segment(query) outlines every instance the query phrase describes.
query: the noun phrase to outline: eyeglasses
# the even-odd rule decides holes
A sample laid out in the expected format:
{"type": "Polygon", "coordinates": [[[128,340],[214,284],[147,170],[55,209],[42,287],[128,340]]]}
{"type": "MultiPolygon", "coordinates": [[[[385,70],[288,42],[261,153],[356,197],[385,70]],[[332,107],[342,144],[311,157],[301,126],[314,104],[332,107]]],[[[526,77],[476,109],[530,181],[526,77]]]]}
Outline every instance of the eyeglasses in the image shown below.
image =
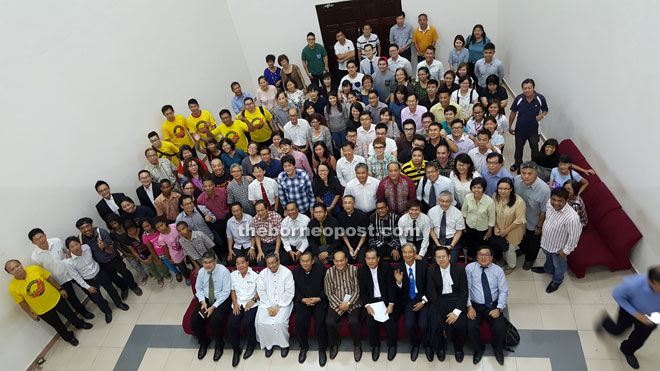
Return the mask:
{"type": "Polygon", "coordinates": [[[380,146],[375,146],[372,148],[377,149],[383,149],[386,147],[382,146],[378,145],[380,146]]]}
{"type": "Polygon", "coordinates": [[[488,257],[493,256],[489,253],[478,253],[477,256],[480,257],[488,257]]]}

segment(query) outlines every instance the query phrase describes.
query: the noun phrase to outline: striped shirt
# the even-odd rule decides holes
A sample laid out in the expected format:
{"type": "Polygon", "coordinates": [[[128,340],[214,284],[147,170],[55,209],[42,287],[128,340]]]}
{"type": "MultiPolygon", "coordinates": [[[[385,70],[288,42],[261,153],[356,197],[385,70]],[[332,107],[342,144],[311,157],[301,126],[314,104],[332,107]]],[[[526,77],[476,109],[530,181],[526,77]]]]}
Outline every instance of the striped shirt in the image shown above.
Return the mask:
{"type": "Polygon", "coordinates": [[[374,51],[374,55],[377,56],[378,54],[378,46],[380,45],[380,41],[377,35],[371,32],[369,40],[366,39],[364,35],[359,36],[356,43],[357,48],[361,54],[361,58],[366,58],[364,51],[364,47],[368,44],[372,45],[374,51]]]}
{"type": "Polygon", "coordinates": [[[358,271],[357,267],[347,264],[346,268],[342,271],[338,270],[336,266],[329,268],[326,272],[324,283],[325,292],[329,302],[329,308],[333,310],[341,315],[345,313],[339,309],[339,305],[343,302],[345,295],[350,295],[348,313],[356,309],[362,307],[358,281],[358,271]]]}
{"type": "Polygon", "coordinates": [[[369,239],[369,248],[376,248],[380,249],[386,243],[394,249],[398,249],[400,246],[400,242],[395,235],[395,229],[397,229],[399,217],[394,213],[389,211],[386,219],[384,220],[375,213],[370,216],[370,228],[373,232],[369,239]]]}
{"type": "Polygon", "coordinates": [[[582,227],[579,216],[568,203],[560,211],[556,211],[549,200],[546,205],[546,218],[543,224],[541,243],[541,247],[545,250],[551,253],[558,253],[561,251],[568,255],[576,248],[582,229],[582,227]]]}
{"type": "Polygon", "coordinates": [[[243,176],[241,184],[237,183],[235,179],[231,181],[227,187],[227,201],[229,205],[235,202],[239,202],[242,206],[244,212],[252,216],[256,214],[255,208],[253,203],[249,200],[248,193],[249,185],[253,179],[248,176],[243,176]]]}
{"type": "Polygon", "coordinates": [[[412,180],[416,188],[421,178],[425,175],[425,168],[427,161],[423,159],[421,166],[417,168],[413,165],[412,160],[402,165],[401,172],[412,180]]]}
{"type": "Polygon", "coordinates": [[[580,222],[584,228],[588,223],[588,216],[586,211],[586,207],[582,198],[578,195],[575,196],[569,200],[569,204],[578,214],[580,218],[580,222]]]}
{"type": "Polygon", "coordinates": [[[179,243],[180,247],[184,250],[185,254],[195,260],[200,261],[204,253],[211,250],[215,245],[213,241],[205,234],[199,231],[192,231],[192,235],[190,240],[187,239],[179,234],[179,243]]]}

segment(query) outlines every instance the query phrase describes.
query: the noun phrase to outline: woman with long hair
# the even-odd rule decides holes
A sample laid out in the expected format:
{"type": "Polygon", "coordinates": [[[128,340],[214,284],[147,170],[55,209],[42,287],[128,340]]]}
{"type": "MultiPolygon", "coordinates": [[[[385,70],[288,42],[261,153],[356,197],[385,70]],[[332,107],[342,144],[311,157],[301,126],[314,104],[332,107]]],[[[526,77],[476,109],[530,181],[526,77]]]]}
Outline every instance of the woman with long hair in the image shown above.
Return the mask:
{"type": "Polygon", "coordinates": [[[427,90],[427,86],[429,79],[430,72],[428,68],[424,66],[419,68],[417,72],[418,73],[418,77],[417,81],[414,86],[414,91],[417,95],[418,99],[421,100],[428,97],[427,90]]]}
{"type": "Polygon", "coordinates": [[[585,204],[578,192],[581,186],[580,183],[574,180],[569,180],[564,183],[563,188],[568,192],[569,196],[568,204],[577,212],[580,217],[580,222],[584,228],[588,223],[588,217],[585,204]]]}
{"type": "MultiPolygon", "coordinates": [[[[310,127],[307,133],[307,140],[310,144],[318,142],[324,143],[326,149],[332,150],[333,146],[332,141],[332,137],[330,131],[327,126],[322,126],[321,120],[323,116],[317,113],[316,113],[311,116],[309,121],[310,127]]],[[[314,152],[312,147],[312,153],[314,152]]]]}
{"type": "Polygon", "coordinates": [[[516,267],[516,249],[519,245],[525,233],[526,220],[525,215],[526,205],[524,201],[520,196],[516,194],[513,181],[509,178],[503,178],[498,181],[496,193],[494,195],[496,220],[494,230],[494,238],[505,238],[508,248],[504,254],[504,259],[507,265],[503,268],[506,274],[510,274],[516,267]]]}
{"type": "MultiPolygon", "coordinates": [[[[281,67],[281,80],[283,81],[292,80],[296,86],[297,89],[303,89],[303,91],[306,89],[303,76],[299,67],[294,64],[290,64],[289,59],[285,54],[283,54],[277,57],[278,63],[281,67]]],[[[286,85],[281,85],[283,89],[286,85]]]]}
{"type": "Polygon", "coordinates": [[[178,158],[179,156],[178,174],[183,174],[183,163],[187,158],[192,158],[196,159],[200,166],[207,170],[208,170],[207,166],[202,160],[197,157],[195,153],[189,145],[182,145],[179,151],[178,158]]]}
{"type": "Polygon", "coordinates": [[[486,36],[483,25],[477,23],[473,28],[471,35],[468,36],[466,40],[466,47],[469,52],[469,56],[468,63],[470,67],[469,72],[476,82],[476,77],[474,73],[474,67],[476,62],[480,59],[484,58],[484,46],[492,41],[486,36]]]}
{"type": "Polygon", "coordinates": [[[313,153],[312,158],[313,162],[313,166],[316,174],[316,169],[318,165],[322,163],[327,165],[330,171],[330,176],[336,176],[336,160],[332,153],[328,149],[326,145],[323,141],[317,141],[313,143],[313,153]]]}
{"type": "Polygon", "coordinates": [[[361,113],[364,112],[364,108],[362,103],[360,102],[356,102],[351,104],[350,108],[350,112],[349,119],[347,125],[349,127],[355,129],[361,127],[360,121],[359,118],[361,113]]]}
{"type": "Polygon", "coordinates": [[[462,153],[455,158],[454,167],[450,174],[450,180],[453,181],[455,189],[455,199],[457,203],[456,207],[460,209],[463,204],[465,197],[470,191],[470,184],[472,180],[477,177],[482,177],[479,173],[475,171],[475,167],[473,162],[469,155],[462,153]]]}
{"type": "Polygon", "coordinates": [[[346,128],[349,115],[349,108],[344,99],[340,99],[336,91],[330,91],[327,98],[329,102],[325,109],[325,116],[333,141],[338,148],[342,148],[344,143],[346,142],[346,128]]]}
{"type": "Polygon", "coordinates": [[[230,169],[232,164],[240,164],[247,155],[243,150],[236,149],[235,145],[231,139],[227,138],[223,138],[220,143],[222,152],[221,157],[225,169],[230,169]]]}
{"type": "Polygon", "coordinates": [[[182,182],[190,181],[194,185],[195,189],[195,197],[199,196],[203,190],[202,181],[204,177],[210,176],[209,172],[204,168],[199,166],[199,165],[195,159],[190,158],[184,161],[182,182]]]}
{"type": "Polygon", "coordinates": [[[415,91],[414,85],[410,81],[410,77],[407,72],[404,68],[398,68],[395,72],[395,80],[397,84],[397,86],[403,86],[407,89],[408,93],[411,93],[415,91]]]}
{"type": "Polygon", "coordinates": [[[337,216],[341,210],[341,203],[339,202],[343,193],[343,188],[335,176],[330,175],[330,167],[325,163],[319,163],[315,169],[318,176],[315,176],[313,180],[313,191],[317,201],[322,202],[327,205],[327,209],[333,216],[337,216]]]}
{"type": "Polygon", "coordinates": [[[398,85],[395,89],[394,95],[394,99],[390,102],[389,107],[392,113],[393,117],[401,132],[403,132],[402,125],[401,114],[401,110],[407,107],[406,102],[406,98],[408,94],[408,90],[406,86],[398,85]]]}

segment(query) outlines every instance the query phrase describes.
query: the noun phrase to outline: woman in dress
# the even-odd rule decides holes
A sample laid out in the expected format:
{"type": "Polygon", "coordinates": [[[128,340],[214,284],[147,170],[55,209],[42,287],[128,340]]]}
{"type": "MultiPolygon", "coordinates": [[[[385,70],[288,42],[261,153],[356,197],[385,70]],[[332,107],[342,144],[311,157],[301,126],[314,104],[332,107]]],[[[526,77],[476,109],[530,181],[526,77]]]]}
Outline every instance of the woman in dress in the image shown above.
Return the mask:
{"type": "Polygon", "coordinates": [[[506,274],[510,274],[516,267],[516,249],[519,245],[525,233],[526,220],[525,215],[526,206],[524,201],[520,196],[516,194],[512,179],[506,177],[499,180],[497,186],[497,190],[494,196],[496,221],[493,233],[494,235],[505,239],[508,245],[508,249],[504,254],[504,259],[507,265],[503,268],[506,274]]]}
{"type": "Polygon", "coordinates": [[[474,163],[468,154],[463,153],[456,156],[453,169],[450,175],[450,179],[453,181],[455,189],[455,198],[457,202],[456,207],[460,209],[463,204],[465,197],[470,191],[470,184],[473,178],[479,177],[482,175],[475,171],[474,163]]]}
{"type": "Polygon", "coordinates": [[[315,170],[318,176],[314,177],[313,184],[313,191],[317,201],[322,202],[327,206],[327,209],[335,218],[341,210],[341,204],[339,201],[343,193],[342,187],[336,177],[330,175],[330,169],[328,165],[324,163],[320,163],[315,170]]]}

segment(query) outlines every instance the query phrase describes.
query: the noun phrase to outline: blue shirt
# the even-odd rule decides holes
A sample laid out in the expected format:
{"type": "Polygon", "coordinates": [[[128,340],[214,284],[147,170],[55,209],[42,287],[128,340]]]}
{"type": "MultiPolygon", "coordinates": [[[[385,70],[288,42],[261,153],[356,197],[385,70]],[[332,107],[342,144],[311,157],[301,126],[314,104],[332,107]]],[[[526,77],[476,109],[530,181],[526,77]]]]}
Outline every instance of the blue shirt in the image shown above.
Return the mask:
{"type": "Polygon", "coordinates": [[[93,230],[94,235],[90,238],[87,237],[81,234],[81,243],[86,244],[90,247],[92,254],[94,260],[101,264],[107,263],[112,259],[118,255],[118,254],[115,248],[111,254],[106,253],[105,250],[101,249],[98,244],[98,240],[99,232],[103,242],[108,246],[112,246],[114,243],[108,231],[104,229],[95,227],[93,230]]]}
{"type": "Polygon", "coordinates": [[[474,70],[475,74],[478,79],[478,85],[483,88],[486,88],[486,81],[487,77],[491,75],[496,75],[501,82],[504,76],[504,72],[502,63],[498,58],[493,58],[490,64],[486,63],[485,59],[483,58],[475,62],[474,70]]]}
{"type": "Polygon", "coordinates": [[[541,212],[545,212],[547,204],[550,198],[550,190],[547,184],[537,177],[534,183],[530,186],[526,186],[523,182],[521,176],[517,175],[514,179],[514,185],[516,193],[525,201],[526,209],[525,208],[526,226],[526,230],[534,231],[538,223],[541,212]]]}
{"type": "Polygon", "coordinates": [[[291,201],[295,202],[298,206],[300,212],[303,213],[310,209],[315,202],[315,198],[312,187],[312,182],[310,176],[304,171],[297,168],[294,178],[290,178],[285,172],[280,173],[278,177],[278,191],[281,204],[284,205],[291,201]]]}
{"type": "Polygon", "coordinates": [[[253,98],[250,94],[246,92],[242,92],[242,97],[240,97],[240,98],[235,95],[232,97],[231,104],[233,110],[237,115],[245,108],[244,101],[245,98],[253,98]]]}
{"type": "Polygon", "coordinates": [[[264,71],[264,76],[266,79],[269,85],[276,86],[277,82],[281,80],[281,69],[278,67],[276,67],[276,72],[271,72],[267,67],[264,71]]]}
{"type": "Polygon", "coordinates": [[[486,180],[487,184],[486,189],[484,193],[490,197],[497,191],[497,184],[501,178],[507,178],[514,179],[511,173],[503,167],[494,175],[489,172],[487,167],[484,167],[481,172],[481,176],[486,180]]]}
{"type": "Polygon", "coordinates": [[[271,159],[270,161],[270,165],[265,164],[264,160],[260,162],[260,165],[264,166],[265,170],[265,176],[271,178],[277,178],[282,171],[283,173],[283,168],[281,164],[281,161],[276,159],[271,159]]]}
{"type": "Polygon", "coordinates": [[[389,105],[389,107],[392,112],[394,119],[397,124],[401,124],[402,123],[401,118],[401,111],[408,106],[405,104],[398,104],[393,101],[391,101],[389,105]]]}
{"type": "Polygon", "coordinates": [[[570,180],[574,180],[581,183],[582,178],[576,171],[570,170],[568,175],[563,175],[559,173],[559,169],[556,167],[551,170],[550,178],[554,181],[552,185],[552,189],[562,187],[565,182],[570,180]]]}
{"type": "MultiPolygon", "coordinates": [[[[495,264],[491,263],[485,270],[489,285],[493,301],[498,303],[497,308],[502,310],[506,307],[506,303],[508,294],[508,288],[504,272],[500,267],[495,264]]],[[[472,302],[479,304],[485,304],[484,299],[482,282],[481,278],[482,272],[481,266],[478,262],[474,262],[467,265],[465,269],[468,281],[468,299],[467,306],[472,306],[472,302]]]]}
{"type": "Polygon", "coordinates": [[[482,41],[478,43],[471,41],[472,37],[470,34],[466,40],[466,44],[469,51],[469,63],[476,63],[479,59],[483,58],[483,54],[485,45],[492,41],[486,37],[485,40],[482,36],[482,41]]]}
{"type": "Polygon", "coordinates": [[[413,29],[408,23],[404,23],[403,27],[399,27],[398,24],[394,24],[390,29],[389,34],[389,40],[390,44],[394,43],[398,45],[401,49],[405,44],[410,44],[406,47],[406,51],[412,42],[413,34],[413,29]]]}
{"type": "Polygon", "coordinates": [[[195,286],[197,299],[201,302],[208,298],[209,298],[209,281],[212,277],[214,285],[214,291],[215,301],[212,305],[217,308],[228,298],[231,290],[231,279],[230,274],[226,267],[218,263],[212,273],[203,268],[199,270],[195,286]]]}
{"type": "Polygon", "coordinates": [[[518,95],[515,99],[511,107],[511,112],[517,112],[517,124],[515,128],[515,135],[522,138],[538,135],[538,129],[539,125],[535,118],[542,112],[548,112],[548,107],[545,97],[535,92],[535,96],[529,103],[523,94],[518,95]]]}
{"type": "Polygon", "coordinates": [[[632,315],[639,312],[648,315],[652,313],[660,311],[660,294],[653,291],[648,282],[648,274],[637,274],[626,277],[623,283],[615,287],[612,294],[615,301],[627,312],[632,315]]]}
{"type": "Polygon", "coordinates": [[[225,169],[230,169],[232,164],[237,164],[241,165],[243,159],[247,156],[243,150],[237,149],[236,149],[233,157],[228,154],[223,152],[221,155],[221,160],[223,164],[225,169]]]}
{"type": "Polygon", "coordinates": [[[449,56],[448,63],[452,65],[455,71],[456,69],[457,71],[459,63],[467,63],[469,59],[469,50],[465,48],[462,48],[460,53],[457,53],[456,49],[455,48],[450,51],[449,56]]]}

